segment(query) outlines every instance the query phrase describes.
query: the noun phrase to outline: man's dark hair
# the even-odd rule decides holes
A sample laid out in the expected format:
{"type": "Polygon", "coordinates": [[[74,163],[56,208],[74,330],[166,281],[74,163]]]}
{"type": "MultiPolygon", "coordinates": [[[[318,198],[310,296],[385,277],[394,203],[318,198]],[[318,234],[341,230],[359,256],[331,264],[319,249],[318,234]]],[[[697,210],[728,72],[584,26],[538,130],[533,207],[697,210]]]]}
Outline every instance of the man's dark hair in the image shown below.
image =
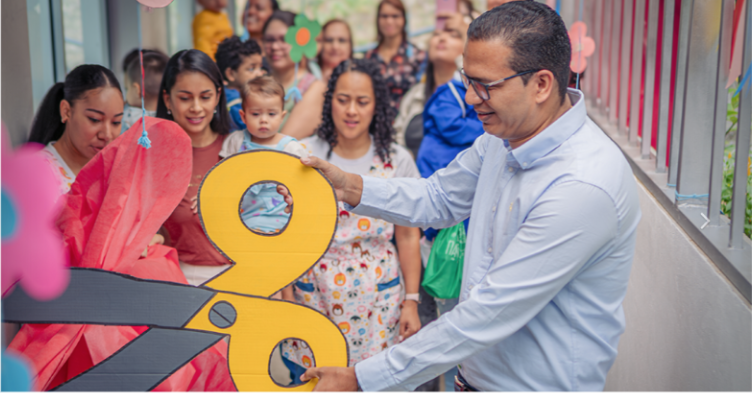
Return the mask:
{"type": "MultiPolygon", "coordinates": [[[[144,84],[142,88],[146,97],[155,97],[158,95],[162,77],[168,61],[169,57],[160,51],[143,52],[144,84]]],[[[135,82],[141,85],[142,80],[141,75],[141,63],[138,56],[132,60],[127,69],[127,73],[130,85],[135,82]]]]}
{"type": "Polygon", "coordinates": [[[261,48],[255,40],[250,38],[243,43],[238,36],[232,36],[222,41],[218,46],[215,56],[216,62],[221,72],[224,79],[227,80],[227,77],[225,73],[228,68],[236,72],[244,58],[255,54],[262,55],[261,48]]]}
{"type": "MultiPolygon", "coordinates": [[[[544,4],[531,1],[514,1],[499,6],[484,13],[470,24],[468,31],[468,41],[487,41],[497,39],[502,40],[511,50],[512,54],[508,61],[509,67],[517,73],[532,70],[548,70],[552,72],[556,80],[561,101],[565,98],[570,74],[569,67],[571,59],[571,45],[565,24],[559,15],[553,10],[544,4]]],[[[532,74],[521,76],[523,83],[527,83],[532,74]]]]}

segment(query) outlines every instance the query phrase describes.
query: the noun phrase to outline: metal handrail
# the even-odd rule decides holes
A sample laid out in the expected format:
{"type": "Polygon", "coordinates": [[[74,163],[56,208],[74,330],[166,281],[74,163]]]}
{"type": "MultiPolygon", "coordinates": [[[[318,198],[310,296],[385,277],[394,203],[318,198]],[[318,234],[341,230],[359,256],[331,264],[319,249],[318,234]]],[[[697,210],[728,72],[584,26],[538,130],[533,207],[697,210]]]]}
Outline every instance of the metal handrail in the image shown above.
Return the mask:
{"type": "MultiPolygon", "coordinates": [[[[732,207],[729,218],[720,214],[723,180],[725,139],[727,127],[726,110],[729,98],[727,87],[735,2],[731,0],[713,1],[686,0],[681,2],[678,31],[674,36],[675,1],[664,1],[661,20],[657,1],[650,1],[647,8],[644,0],[614,0],[606,2],[585,2],[584,23],[593,27],[596,49],[583,84],[590,115],[620,147],[630,162],[636,175],[674,219],[713,262],[748,302],[752,303],[752,241],[744,233],[750,139],[752,132],[752,82],[741,90],[735,150],[732,207]]],[[[736,36],[743,41],[742,71],[749,70],[752,62],[752,23],[747,23],[745,32],[736,36]]],[[[752,22],[752,6],[740,17],[752,22]]]]}

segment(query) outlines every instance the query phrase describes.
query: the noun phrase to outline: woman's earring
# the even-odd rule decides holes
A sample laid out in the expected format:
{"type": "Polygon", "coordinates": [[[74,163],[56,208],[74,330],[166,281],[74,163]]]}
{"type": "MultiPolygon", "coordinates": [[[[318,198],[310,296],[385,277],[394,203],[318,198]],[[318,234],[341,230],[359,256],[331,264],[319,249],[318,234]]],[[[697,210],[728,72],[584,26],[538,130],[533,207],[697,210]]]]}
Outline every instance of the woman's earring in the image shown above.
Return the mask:
{"type": "Polygon", "coordinates": [[[167,113],[169,115],[171,115],[171,112],[168,108],[167,113]]]}
{"type": "Polygon", "coordinates": [[[217,114],[217,108],[215,108],[214,113],[215,114],[217,114]]]}

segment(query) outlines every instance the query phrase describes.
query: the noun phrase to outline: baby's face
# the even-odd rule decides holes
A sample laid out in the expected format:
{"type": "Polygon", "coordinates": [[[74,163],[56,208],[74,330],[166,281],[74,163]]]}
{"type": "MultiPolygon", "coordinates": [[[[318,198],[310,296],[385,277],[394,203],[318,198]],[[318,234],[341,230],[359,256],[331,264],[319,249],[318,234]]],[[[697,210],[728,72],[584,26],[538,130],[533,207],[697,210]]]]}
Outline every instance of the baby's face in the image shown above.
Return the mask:
{"type": "Polygon", "coordinates": [[[282,121],[286,113],[283,109],[283,105],[281,97],[275,95],[257,94],[252,94],[243,102],[243,109],[240,113],[244,120],[248,130],[253,137],[255,142],[261,144],[275,137],[280,127],[282,121]]]}

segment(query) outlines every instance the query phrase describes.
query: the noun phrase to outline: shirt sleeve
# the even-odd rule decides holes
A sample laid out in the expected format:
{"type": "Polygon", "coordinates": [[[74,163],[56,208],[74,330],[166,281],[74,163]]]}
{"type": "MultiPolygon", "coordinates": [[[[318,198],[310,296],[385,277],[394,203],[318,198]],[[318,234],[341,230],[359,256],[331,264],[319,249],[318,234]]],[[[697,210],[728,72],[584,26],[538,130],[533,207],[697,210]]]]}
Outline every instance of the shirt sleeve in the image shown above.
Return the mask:
{"type": "Polygon", "coordinates": [[[385,179],[363,176],[363,190],[361,200],[358,206],[351,209],[354,213],[383,219],[401,226],[445,228],[460,222],[469,216],[488,138],[484,136],[477,139],[473,146],[460,153],[446,168],[438,171],[426,179],[401,178],[385,179]]]}
{"type": "MultiPolygon", "coordinates": [[[[395,390],[412,390],[420,384],[444,372],[464,360],[497,344],[522,328],[542,310],[587,264],[612,247],[618,230],[616,207],[611,199],[603,190],[585,183],[573,181],[554,186],[541,196],[503,254],[494,261],[482,281],[470,290],[469,296],[456,307],[402,343],[356,365],[355,369],[360,386],[366,391],[395,390]]],[[[493,230],[501,229],[498,220],[493,230]]]]}

